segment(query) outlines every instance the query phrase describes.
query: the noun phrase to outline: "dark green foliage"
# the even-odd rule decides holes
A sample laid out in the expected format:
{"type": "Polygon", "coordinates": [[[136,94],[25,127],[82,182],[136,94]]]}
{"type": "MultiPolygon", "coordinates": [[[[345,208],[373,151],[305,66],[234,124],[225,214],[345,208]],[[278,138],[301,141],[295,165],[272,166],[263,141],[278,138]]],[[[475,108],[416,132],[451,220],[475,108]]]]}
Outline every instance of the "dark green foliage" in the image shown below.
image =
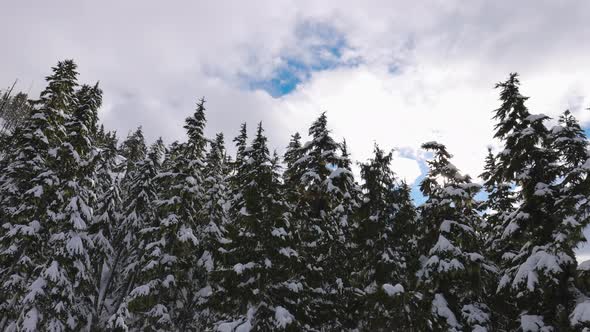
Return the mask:
{"type": "Polygon", "coordinates": [[[8,139],[13,131],[22,127],[32,111],[32,106],[27,94],[22,92],[14,93],[13,92],[14,85],[11,89],[3,92],[0,98],[0,139],[8,139]]]}
{"type": "Polygon", "coordinates": [[[495,137],[503,146],[501,152],[488,151],[481,186],[459,172],[444,145],[434,142],[424,144],[430,170],[419,186],[427,201],[417,208],[412,202],[410,185],[398,180],[390,167],[393,155],[375,146],[373,158],[360,165],[361,185],[355,182],[351,157],[345,139],[340,144],[331,137],[325,112],[310,125],[308,143],[297,133],[292,136],[282,160],[270,150],[261,123],[249,142],[245,122],[235,140],[235,161],[227,155],[221,132],[212,139],[205,137],[205,102],[202,98],[184,125],[188,139],[166,146],[160,138],[148,148],[141,127],[131,133],[119,147],[116,134],[99,125],[98,112],[103,96],[97,85],[78,85],[75,62],[68,60],[57,63],[39,99],[29,103],[27,95],[5,93],[0,102],[0,281],[0,331],[136,330],[149,331],[276,331],[578,331],[590,327],[590,263],[577,264],[574,250],[584,241],[583,231],[590,219],[590,166],[587,136],[570,111],[564,112],[550,129],[548,116],[530,114],[519,91],[519,79],[515,73],[499,84],[501,105],[495,112],[495,137]],[[483,188],[488,198],[480,202],[473,197],[483,188]]]}
{"type": "Polygon", "coordinates": [[[135,164],[145,158],[147,152],[147,148],[144,137],[142,128],[140,125],[134,132],[129,134],[126,139],[121,145],[119,149],[121,155],[126,158],[127,162],[127,166],[126,167],[127,173],[133,173],[135,164]]]}
{"type": "Polygon", "coordinates": [[[482,222],[475,208],[474,196],[479,189],[479,185],[472,183],[470,177],[461,175],[455,166],[450,163],[451,156],[444,145],[435,142],[424,143],[423,148],[433,153],[433,158],[428,161],[430,171],[419,187],[428,199],[420,208],[421,221],[420,230],[420,250],[424,256],[421,260],[423,266],[418,273],[418,288],[422,291],[424,307],[427,319],[421,329],[437,331],[442,330],[454,331],[467,330],[485,330],[491,322],[490,310],[486,302],[486,289],[482,281],[487,273],[493,272],[492,268],[488,265],[476,233],[482,222]]]}
{"type": "Polygon", "coordinates": [[[416,261],[414,236],[416,212],[409,195],[409,188],[404,184],[398,184],[391,169],[392,153],[386,153],[375,145],[373,158],[368,163],[360,165],[363,182],[363,202],[358,211],[357,217],[359,221],[354,233],[353,240],[355,244],[354,283],[359,294],[354,305],[355,315],[359,321],[359,327],[369,330],[391,330],[396,328],[409,330],[413,325],[412,308],[416,303],[416,296],[410,291],[414,285],[413,274],[417,271],[412,261],[416,261]]]}
{"type": "Polygon", "coordinates": [[[157,185],[163,189],[157,200],[153,202],[157,207],[155,218],[150,223],[139,230],[143,242],[141,255],[137,264],[137,273],[134,282],[135,286],[129,295],[129,311],[139,318],[133,325],[141,330],[175,329],[188,330],[193,329],[194,319],[193,309],[199,286],[196,282],[198,275],[197,262],[199,217],[203,196],[203,157],[206,140],[202,135],[205,124],[203,99],[198,104],[193,116],[186,119],[185,125],[189,138],[187,143],[177,145],[172,149],[170,158],[164,163],[162,171],[156,176],[157,185]]]}
{"type": "MultiPolygon", "coordinates": [[[[292,151],[301,157],[293,162],[286,172],[292,176],[289,185],[296,193],[289,202],[293,220],[297,226],[300,238],[300,252],[304,268],[300,272],[304,285],[304,304],[298,308],[300,315],[311,329],[340,329],[346,326],[351,328],[357,323],[347,313],[347,309],[352,303],[353,290],[351,286],[351,267],[345,257],[350,257],[352,241],[350,242],[354,211],[358,206],[360,192],[354,182],[346,149],[340,154],[343,145],[336,143],[332,138],[327,127],[327,117],[323,112],[308,130],[312,140],[299,149],[292,151]]],[[[294,147],[298,144],[293,142],[294,147]]]]}
{"type": "Polygon", "coordinates": [[[573,250],[581,240],[581,229],[588,224],[585,200],[588,194],[585,183],[587,169],[580,166],[586,161],[586,137],[567,111],[560,120],[560,125],[549,131],[542,122],[549,118],[543,115],[531,115],[524,104],[527,98],[519,93],[519,81],[516,74],[511,74],[506,82],[499,83],[501,107],[495,111],[498,122],[495,136],[503,141],[505,149],[495,157],[496,165],[486,173],[487,184],[501,189],[494,189],[498,194],[495,200],[499,205],[514,201],[517,205],[510,214],[500,215],[501,219],[493,222],[502,224],[498,238],[498,251],[502,253],[499,262],[501,277],[498,286],[499,301],[506,328],[515,329],[534,321],[548,328],[564,330],[569,328],[569,314],[573,308],[573,302],[576,296],[572,282],[577,264],[573,250]],[[511,193],[507,190],[507,186],[518,187],[518,191],[511,193]]]}
{"type": "Polygon", "coordinates": [[[250,325],[254,331],[265,331],[281,329],[296,331],[300,329],[299,324],[293,317],[297,304],[297,294],[303,286],[295,277],[294,271],[298,265],[299,255],[295,247],[295,230],[287,213],[287,207],[281,200],[282,194],[279,179],[277,158],[270,156],[261,124],[259,124],[256,135],[249,149],[245,150],[239,171],[241,175],[237,180],[236,194],[230,211],[231,223],[227,224],[226,238],[223,242],[221,259],[218,260],[212,275],[213,293],[212,306],[220,318],[228,324],[250,325]],[[277,314],[286,319],[282,322],[274,321],[277,314]]]}

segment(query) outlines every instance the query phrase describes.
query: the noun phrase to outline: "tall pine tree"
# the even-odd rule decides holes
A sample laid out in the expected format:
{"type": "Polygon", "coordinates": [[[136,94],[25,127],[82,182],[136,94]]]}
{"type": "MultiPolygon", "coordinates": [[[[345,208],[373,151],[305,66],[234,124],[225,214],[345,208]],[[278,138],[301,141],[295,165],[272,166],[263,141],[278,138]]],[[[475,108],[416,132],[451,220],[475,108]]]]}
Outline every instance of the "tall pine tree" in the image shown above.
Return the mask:
{"type": "Polygon", "coordinates": [[[303,286],[293,277],[299,256],[294,245],[294,229],[288,217],[286,205],[283,200],[279,179],[277,158],[270,156],[261,124],[259,124],[256,135],[249,149],[245,150],[244,158],[239,171],[242,175],[235,190],[239,193],[231,208],[231,222],[227,227],[227,240],[222,248],[224,256],[212,276],[215,284],[213,305],[219,313],[219,317],[227,322],[220,323],[221,328],[233,327],[250,328],[255,331],[284,330],[296,331],[300,329],[300,323],[295,319],[294,311],[297,306],[297,294],[303,286]]]}
{"type": "Polygon", "coordinates": [[[160,186],[164,189],[156,203],[158,207],[155,222],[149,227],[142,229],[140,233],[145,243],[144,252],[139,259],[136,286],[130,293],[129,309],[135,316],[134,327],[144,330],[173,330],[177,329],[186,330],[192,329],[194,323],[193,310],[199,286],[195,282],[197,278],[197,258],[195,254],[198,249],[197,229],[200,223],[197,219],[203,196],[202,180],[203,158],[206,141],[202,134],[205,125],[204,100],[200,100],[193,116],[186,119],[184,127],[188,135],[188,142],[176,146],[178,151],[171,151],[173,157],[167,160],[163,170],[157,177],[160,186]]]}
{"type": "Polygon", "coordinates": [[[420,330],[439,331],[443,330],[452,331],[470,330],[475,331],[487,331],[491,320],[490,310],[486,302],[486,290],[482,282],[485,274],[494,271],[482,254],[482,249],[477,234],[481,219],[477,211],[473,196],[479,191],[480,186],[471,182],[469,176],[461,175],[457,169],[450,161],[451,156],[444,145],[434,142],[428,142],[421,147],[434,153],[433,159],[429,161],[430,171],[419,187],[427,200],[420,208],[422,242],[420,246],[423,251],[422,268],[418,273],[419,281],[418,286],[422,292],[427,318],[420,330]]]}
{"type": "Polygon", "coordinates": [[[309,130],[311,141],[302,146],[301,157],[292,163],[291,167],[287,169],[288,174],[293,174],[297,176],[294,186],[299,189],[299,193],[290,204],[294,221],[297,225],[300,237],[303,268],[300,272],[304,285],[303,303],[298,309],[309,329],[338,329],[356,324],[346,315],[352,290],[350,280],[350,267],[345,259],[351,252],[349,239],[352,220],[349,218],[358,204],[359,193],[350,170],[350,162],[345,154],[344,158],[339,152],[343,149],[331,136],[327,127],[327,118],[324,112],[312,125],[309,130]]]}
{"type": "Polygon", "coordinates": [[[361,295],[358,299],[359,304],[354,313],[358,320],[360,328],[370,330],[381,330],[410,329],[413,318],[410,309],[415,299],[414,295],[408,291],[413,287],[412,275],[415,270],[411,268],[412,251],[414,251],[412,237],[416,214],[407,186],[398,184],[391,169],[392,153],[386,153],[375,144],[373,158],[367,163],[360,165],[362,181],[363,201],[358,212],[358,225],[355,229],[353,240],[356,244],[353,260],[355,279],[354,285],[358,288],[361,295]]]}
{"type": "MultiPolygon", "coordinates": [[[[46,265],[47,260],[52,259],[52,250],[48,243],[54,228],[56,215],[57,194],[60,180],[56,171],[58,167],[57,152],[65,136],[64,124],[66,115],[75,104],[76,66],[70,59],[59,63],[53,70],[53,74],[47,77],[48,85],[35,103],[31,114],[22,129],[17,130],[13,135],[14,146],[5,158],[4,168],[1,177],[2,198],[1,213],[3,233],[0,239],[1,245],[2,277],[0,297],[2,304],[0,308],[3,317],[0,321],[0,328],[9,330],[18,329],[26,330],[72,328],[78,324],[79,314],[72,318],[71,323],[66,321],[72,316],[64,304],[55,309],[54,296],[48,283],[60,281],[58,276],[51,272],[46,265]]],[[[71,306],[73,299],[73,294],[69,294],[68,301],[71,306]]]]}

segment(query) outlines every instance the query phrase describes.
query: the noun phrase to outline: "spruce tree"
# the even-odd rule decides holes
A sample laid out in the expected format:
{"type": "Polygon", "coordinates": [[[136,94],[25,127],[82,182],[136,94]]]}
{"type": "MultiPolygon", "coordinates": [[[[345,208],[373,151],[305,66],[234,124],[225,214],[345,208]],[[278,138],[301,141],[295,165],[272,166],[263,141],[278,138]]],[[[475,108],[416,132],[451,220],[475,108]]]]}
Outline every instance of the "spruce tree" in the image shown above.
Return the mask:
{"type": "Polygon", "coordinates": [[[361,169],[363,200],[358,212],[358,225],[355,229],[353,239],[356,246],[354,257],[348,258],[353,260],[355,279],[354,284],[362,296],[359,296],[355,315],[359,321],[359,328],[370,330],[396,330],[409,329],[413,318],[409,311],[414,295],[408,292],[413,287],[409,259],[412,254],[412,229],[415,222],[415,210],[408,194],[407,186],[396,183],[395,176],[391,169],[392,153],[386,153],[375,144],[373,158],[367,163],[360,165],[361,169]]]}
{"type": "Polygon", "coordinates": [[[195,323],[193,311],[199,285],[195,282],[198,278],[197,258],[195,254],[198,249],[198,213],[201,209],[203,194],[202,183],[203,155],[206,141],[202,134],[205,125],[204,100],[198,102],[194,115],[185,120],[185,126],[188,136],[188,142],[177,146],[178,151],[172,151],[174,157],[167,161],[162,172],[157,177],[160,188],[165,188],[157,201],[157,214],[155,222],[150,227],[144,228],[140,232],[145,243],[144,252],[139,259],[136,286],[130,293],[129,309],[136,318],[134,327],[145,330],[176,330],[192,330],[195,323]]]}
{"type": "Polygon", "coordinates": [[[280,188],[277,157],[270,157],[261,123],[259,124],[256,135],[242,162],[241,167],[238,171],[241,175],[236,189],[239,193],[231,208],[231,223],[227,225],[227,238],[222,249],[224,256],[212,275],[214,285],[213,294],[213,304],[221,319],[220,328],[237,327],[259,331],[281,330],[300,331],[300,324],[295,318],[294,313],[297,306],[296,296],[303,286],[294,278],[294,269],[299,257],[293,242],[293,229],[288,217],[280,188]]]}
{"type": "Polygon", "coordinates": [[[498,154],[498,172],[493,175],[499,181],[511,183],[519,189],[516,194],[518,206],[504,221],[501,239],[503,253],[498,291],[504,302],[512,304],[512,310],[507,313],[508,329],[526,328],[536,325],[538,330],[566,330],[569,326],[568,316],[571,309],[573,298],[571,281],[575,271],[576,261],[573,255],[573,250],[580,238],[577,229],[586,222],[576,217],[572,209],[568,181],[561,181],[570,158],[578,159],[567,148],[559,146],[554,137],[544,124],[548,117],[530,114],[524,102],[528,99],[520,94],[518,74],[511,74],[507,81],[499,83],[501,105],[496,111],[495,117],[498,121],[495,136],[504,143],[504,150],[498,154]]]}
{"type": "Polygon", "coordinates": [[[424,309],[427,313],[427,318],[420,330],[443,331],[460,331],[464,330],[487,331],[491,320],[490,311],[485,299],[486,291],[482,281],[491,268],[482,254],[482,249],[476,234],[481,222],[473,197],[481,187],[471,182],[469,176],[461,175],[457,169],[450,161],[451,156],[444,145],[434,142],[428,142],[421,147],[433,152],[433,159],[429,161],[430,170],[427,176],[420,184],[420,190],[428,199],[420,208],[422,242],[420,246],[423,251],[422,268],[418,273],[419,281],[418,286],[423,293],[424,309]]]}
{"type": "Polygon", "coordinates": [[[302,169],[297,164],[303,156],[303,151],[301,143],[301,137],[299,133],[295,133],[291,138],[284,154],[283,159],[286,167],[282,177],[285,190],[285,194],[287,198],[287,202],[296,202],[299,194],[300,194],[302,189],[299,180],[302,174],[297,173],[302,169]]]}
{"type": "Polygon", "coordinates": [[[590,168],[587,137],[578,122],[568,109],[559,118],[558,125],[553,127],[550,133],[551,146],[559,155],[559,174],[560,180],[555,184],[556,197],[554,205],[558,219],[552,235],[553,240],[549,246],[550,250],[564,261],[566,256],[572,259],[562,267],[566,278],[560,295],[571,301],[565,305],[570,321],[570,325],[579,328],[590,325],[590,319],[584,320],[579,314],[590,302],[587,297],[590,293],[583,289],[578,290],[572,282],[579,274],[575,272],[586,269],[577,267],[576,255],[574,251],[581,243],[586,241],[583,231],[588,225],[590,221],[590,206],[588,200],[590,192],[590,179],[588,175],[590,168]],[[577,303],[574,309],[573,300],[577,303]]]}
{"type": "Polygon", "coordinates": [[[117,147],[117,139],[113,132],[103,135],[103,140],[98,147],[95,176],[97,201],[92,225],[90,227],[90,236],[95,246],[91,252],[94,275],[96,299],[94,305],[95,315],[93,325],[102,327],[111,309],[108,305],[112,302],[114,295],[112,291],[113,280],[117,274],[117,268],[115,250],[116,235],[120,226],[122,207],[121,180],[124,173],[125,164],[120,162],[117,147]]]}
{"type": "MultiPolygon", "coordinates": [[[[47,260],[52,258],[49,241],[54,228],[53,223],[56,216],[54,212],[60,180],[56,172],[57,166],[57,150],[60,146],[65,135],[64,118],[75,102],[76,66],[70,59],[59,63],[53,70],[53,74],[47,77],[48,85],[35,103],[31,113],[21,130],[16,130],[12,137],[13,147],[4,159],[1,181],[2,201],[0,215],[3,230],[0,240],[2,247],[0,252],[2,265],[0,288],[1,312],[0,328],[10,330],[19,329],[29,331],[37,329],[54,329],[65,328],[68,314],[65,307],[54,308],[53,299],[60,295],[51,294],[49,283],[58,281],[58,276],[50,272],[45,265],[47,260]]],[[[79,316],[75,315],[69,326],[76,326],[79,316]]],[[[68,300],[73,300],[71,293],[68,300]]]]}
{"type": "Polygon", "coordinates": [[[120,220],[115,231],[114,244],[115,253],[112,264],[114,273],[110,277],[107,289],[112,298],[111,311],[112,315],[108,321],[109,328],[121,330],[128,328],[128,324],[132,324],[133,320],[128,309],[129,293],[135,286],[135,281],[141,272],[138,268],[138,263],[145,249],[145,240],[141,233],[153,226],[156,219],[156,212],[155,203],[158,198],[158,190],[155,181],[164,153],[163,142],[159,139],[151,147],[147,156],[133,167],[134,171],[129,175],[129,186],[123,201],[120,214],[120,220]]]}
{"type": "Polygon", "coordinates": [[[219,133],[211,143],[205,160],[204,181],[204,200],[203,209],[200,213],[204,222],[199,231],[200,243],[198,263],[202,270],[199,282],[203,286],[199,291],[197,302],[200,327],[204,329],[214,324],[218,319],[215,311],[211,309],[209,299],[212,294],[212,288],[209,277],[214,271],[218,262],[223,256],[219,249],[229,240],[225,238],[226,234],[226,227],[229,221],[229,187],[226,168],[227,168],[223,134],[219,133]]]}
{"type": "Polygon", "coordinates": [[[247,146],[247,123],[242,123],[240,127],[240,131],[239,135],[234,138],[233,141],[236,147],[236,158],[234,166],[234,171],[237,171],[241,166],[245,157],[247,146]]]}
{"type": "Polygon", "coordinates": [[[55,281],[54,277],[48,285],[53,288],[50,293],[55,294],[53,300],[59,313],[67,323],[67,328],[87,326],[92,323],[87,318],[95,316],[94,308],[100,292],[96,287],[100,282],[100,275],[96,275],[91,259],[91,251],[97,255],[92,258],[108,260],[110,253],[110,239],[98,230],[95,245],[90,233],[90,228],[93,221],[93,209],[96,199],[94,182],[95,162],[94,135],[96,131],[97,113],[102,101],[102,93],[97,84],[93,87],[84,85],[77,91],[75,103],[66,115],[65,127],[67,135],[57,151],[57,161],[60,167],[55,170],[60,179],[59,190],[51,225],[52,234],[49,240],[53,250],[51,254],[52,258],[47,260],[46,271],[60,277],[55,281]],[[59,309],[60,305],[67,309],[59,309]]]}
{"type": "Polygon", "coordinates": [[[135,163],[141,161],[145,158],[147,151],[147,147],[143,133],[143,129],[140,125],[134,132],[128,134],[127,138],[124,140],[119,149],[122,156],[126,158],[127,162],[127,166],[126,169],[127,173],[133,172],[135,163]]]}
{"type": "Polygon", "coordinates": [[[94,156],[93,139],[96,122],[96,111],[100,105],[101,93],[97,86],[93,87],[84,86],[76,92],[76,65],[71,60],[66,60],[54,68],[54,74],[48,77],[48,87],[42,92],[40,100],[35,103],[34,119],[48,121],[53,129],[44,131],[38,129],[33,134],[44,140],[46,171],[38,175],[38,180],[45,184],[32,189],[36,192],[36,197],[43,197],[43,203],[37,204],[37,211],[33,221],[43,225],[43,232],[40,238],[44,241],[40,256],[33,276],[29,281],[29,293],[23,298],[21,316],[17,323],[20,329],[27,330],[35,329],[60,330],[82,328],[91,323],[87,318],[92,317],[92,297],[82,295],[92,293],[93,277],[88,250],[94,246],[88,235],[88,227],[92,220],[94,156]]]}
{"type": "Polygon", "coordinates": [[[516,208],[516,193],[512,184],[501,179],[494,178],[499,172],[497,158],[489,148],[485,161],[484,172],[480,175],[484,182],[483,187],[488,195],[487,199],[479,204],[479,209],[482,214],[483,223],[479,234],[480,240],[484,245],[484,249],[485,255],[495,267],[497,273],[489,273],[483,282],[490,291],[488,295],[488,302],[495,314],[495,318],[492,323],[493,330],[508,330],[507,321],[511,308],[504,303],[505,299],[501,296],[497,296],[495,290],[498,280],[497,267],[501,265],[504,252],[502,237],[504,226],[506,222],[514,212],[516,208]]]}
{"type": "Polygon", "coordinates": [[[349,218],[358,204],[358,192],[350,168],[350,161],[339,154],[341,147],[330,135],[327,125],[327,118],[324,112],[310,127],[309,134],[312,140],[304,145],[301,158],[293,163],[287,172],[298,176],[296,187],[302,188],[300,194],[288,204],[293,208],[291,213],[297,226],[301,241],[300,248],[304,267],[300,272],[304,284],[305,292],[303,296],[304,302],[298,309],[309,329],[337,329],[353,324],[346,313],[351,293],[350,280],[350,268],[345,259],[351,251],[349,239],[352,222],[349,218]]]}

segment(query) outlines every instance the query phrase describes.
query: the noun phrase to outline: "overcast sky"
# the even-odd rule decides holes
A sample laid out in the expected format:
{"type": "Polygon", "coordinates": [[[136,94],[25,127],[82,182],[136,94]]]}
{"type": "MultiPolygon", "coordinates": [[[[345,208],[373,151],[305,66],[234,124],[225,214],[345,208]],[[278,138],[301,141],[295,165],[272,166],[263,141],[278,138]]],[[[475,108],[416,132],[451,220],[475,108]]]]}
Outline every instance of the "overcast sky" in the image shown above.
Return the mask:
{"type": "Polygon", "coordinates": [[[0,87],[6,87],[18,78],[18,89],[37,94],[44,85],[43,79],[58,60],[72,58],[78,63],[81,81],[92,82],[99,80],[104,92],[104,104],[99,114],[105,125],[123,137],[133,128],[142,125],[149,140],[162,136],[168,141],[184,138],[182,120],[192,113],[196,99],[204,95],[207,100],[208,135],[223,131],[229,141],[237,132],[240,122],[248,122],[251,129],[262,120],[273,147],[282,150],[292,133],[299,131],[305,136],[310,123],[322,111],[327,111],[329,123],[337,140],[346,137],[354,159],[362,160],[369,157],[375,140],[384,148],[396,148],[395,171],[409,182],[415,181],[424,171],[423,155],[418,146],[425,141],[437,140],[447,145],[460,169],[474,176],[480,173],[487,146],[497,146],[492,140],[492,111],[499,105],[493,85],[515,70],[521,74],[523,94],[531,96],[528,105],[532,113],[542,113],[555,117],[565,109],[571,109],[587,128],[590,123],[590,78],[590,46],[589,1],[365,1],[79,1],[42,1],[21,0],[3,2],[0,17],[0,29],[3,33],[0,55],[0,87]]]}

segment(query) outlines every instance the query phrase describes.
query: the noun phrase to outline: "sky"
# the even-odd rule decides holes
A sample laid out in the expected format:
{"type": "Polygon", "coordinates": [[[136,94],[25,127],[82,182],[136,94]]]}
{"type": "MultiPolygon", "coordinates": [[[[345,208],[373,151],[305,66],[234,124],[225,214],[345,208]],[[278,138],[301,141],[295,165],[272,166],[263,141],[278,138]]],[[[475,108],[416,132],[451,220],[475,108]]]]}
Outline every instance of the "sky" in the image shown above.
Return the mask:
{"type": "MultiPolygon", "coordinates": [[[[99,82],[105,93],[100,116],[107,128],[116,130],[121,138],[141,124],[149,141],[161,136],[168,142],[184,139],[183,120],[191,114],[199,97],[207,99],[207,135],[224,132],[228,141],[237,134],[240,123],[247,122],[251,131],[261,120],[273,148],[282,151],[293,133],[298,131],[305,137],[310,123],[323,111],[327,112],[329,125],[336,140],[346,139],[353,158],[361,162],[370,157],[375,141],[384,149],[395,149],[394,171],[409,183],[418,183],[425,171],[425,153],[419,148],[422,143],[435,140],[445,144],[454,156],[453,162],[464,172],[476,177],[481,171],[487,148],[499,149],[499,143],[492,140],[493,130],[492,111],[499,106],[495,83],[506,79],[511,72],[520,72],[523,94],[531,97],[527,105],[532,113],[543,113],[554,118],[569,108],[587,129],[590,125],[590,33],[588,1],[457,1],[453,0],[409,1],[374,0],[360,1],[281,1],[90,1],[44,1],[20,0],[3,3],[0,19],[3,43],[0,53],[0,88],[8,87],[18,78],[17,88],[35,95],[44,87],[44,78],[59,60],[71,58],[78,62],[81,82],[99,82]]],[[[580,253],[590,256],[589,248],[580,253]]]]}

